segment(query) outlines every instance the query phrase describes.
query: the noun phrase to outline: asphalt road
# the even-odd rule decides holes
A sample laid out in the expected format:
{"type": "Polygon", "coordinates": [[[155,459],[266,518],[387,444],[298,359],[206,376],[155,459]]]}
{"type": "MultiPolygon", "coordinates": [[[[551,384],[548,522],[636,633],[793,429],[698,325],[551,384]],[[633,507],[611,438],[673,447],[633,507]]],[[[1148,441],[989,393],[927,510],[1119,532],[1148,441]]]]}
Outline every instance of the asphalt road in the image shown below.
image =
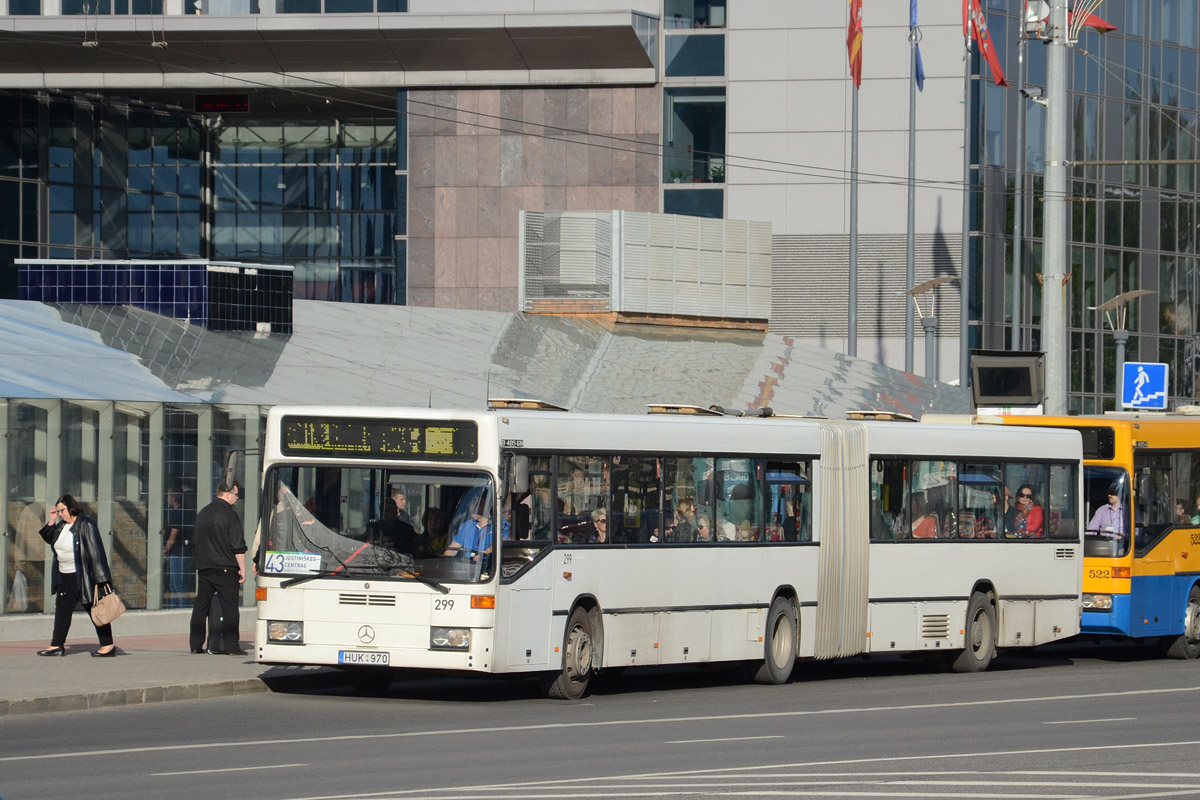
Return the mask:
{"type": "Polygon", "coordinates": [[[801,665],[794,683],[777,687],[742,684],[727,673],[695,669],[631,670],[576,703],[543,700],[534,681],[399,680],[387,691],[364,697],[336,688],[309,694],[269,695],[0,718],[0,793],[9,800],[84,796],[181,800],[395,798],[864,797],[961,798],[1200,797],[1200,679],[1200,663],[1161,660],[1145,649],[1082,645],[1002,657],[987,674],[961,675],[937,672],[927,664],[891,659],[801,665]]]}

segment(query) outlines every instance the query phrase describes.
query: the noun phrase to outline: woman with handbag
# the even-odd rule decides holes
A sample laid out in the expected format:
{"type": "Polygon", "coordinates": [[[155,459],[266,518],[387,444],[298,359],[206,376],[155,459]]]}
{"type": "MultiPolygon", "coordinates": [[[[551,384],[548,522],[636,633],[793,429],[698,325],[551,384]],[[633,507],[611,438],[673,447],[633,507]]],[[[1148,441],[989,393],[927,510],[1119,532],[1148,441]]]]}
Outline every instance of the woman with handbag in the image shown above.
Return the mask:
{"type": "MultiPolygon", "coordinates": [[[[111,592],[111,574],[97,526],[70,494],[64,494],[53,506],[49,513],[49,521],[39,532],[42,537],[54,550],[52,589],[56,597],[54,626],[51,647],[38,651],[38,656],[66,656],[65,644],[75,608],[81,601],[88,612],[96,601],[97,594],[103,586],[111,592]]],[[[99,626],[93,621],[101,647],[90,654],[95,657],[110,657],[116,654],[110,622],[99,626]]]]}

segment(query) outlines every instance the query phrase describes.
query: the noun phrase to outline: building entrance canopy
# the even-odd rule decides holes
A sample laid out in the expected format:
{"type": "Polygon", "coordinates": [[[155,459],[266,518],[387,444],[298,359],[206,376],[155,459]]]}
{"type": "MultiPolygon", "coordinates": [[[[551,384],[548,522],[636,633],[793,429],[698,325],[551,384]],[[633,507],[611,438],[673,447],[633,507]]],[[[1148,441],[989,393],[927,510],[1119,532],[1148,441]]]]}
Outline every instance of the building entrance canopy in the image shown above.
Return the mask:
{"type": "Polygon", "coordinates": [[[43,87],[103,89],[173,87],[237,90],[248,86],[237,79],[253,79],[253,87],[295,85],[293,78],[321,75],[340,84],[347,73],[359,73],[354,84],[396,87],[477,84],[654,83],[655,73],[646,35],[658,21],[629,10],[509,14],[406,14],[167,15],[153,19],[152,29],[144,17],[10,16],[0,37],[7,55],[0,64],[0,85],[34,88],[31,76],[41,74],[43,87]],[[84,37],[98,42],[97,46],[82,47],[84,37]],[[161,76],[148,84],[146,74],[161,76]]]}

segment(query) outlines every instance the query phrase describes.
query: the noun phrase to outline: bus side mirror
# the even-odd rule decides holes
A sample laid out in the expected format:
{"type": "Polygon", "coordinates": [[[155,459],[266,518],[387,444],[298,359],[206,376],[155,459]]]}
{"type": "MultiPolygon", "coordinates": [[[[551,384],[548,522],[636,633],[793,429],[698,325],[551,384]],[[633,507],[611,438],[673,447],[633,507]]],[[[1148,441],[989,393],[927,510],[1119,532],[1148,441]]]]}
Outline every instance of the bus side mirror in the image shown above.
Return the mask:
{"type": "Polygon", "coordinates": [[[515,455],[511,457],[509,475],[509,494],[526,494],[529,490],[529,460],[527,456],[515,455]]]}

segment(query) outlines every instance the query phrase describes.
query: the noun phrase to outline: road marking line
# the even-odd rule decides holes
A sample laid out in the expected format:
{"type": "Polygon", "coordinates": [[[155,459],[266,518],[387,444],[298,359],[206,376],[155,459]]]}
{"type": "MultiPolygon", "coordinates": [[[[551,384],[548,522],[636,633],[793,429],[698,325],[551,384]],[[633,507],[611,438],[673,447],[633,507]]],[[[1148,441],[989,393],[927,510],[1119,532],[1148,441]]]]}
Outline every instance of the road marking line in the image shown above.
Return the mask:
{"type": "Polygon", "coordinates": [[[685,744],[700,743],[721,742],[744,741],[771,739],[780,739],[785,737],[782,735],[765,735],[761,736],[738,737],[684,740],[676,740],[664,742],[667,744],[685,744]]]}
{"type": "Polygon", "coordinates": [[[150,773],[151,777],[166,776],[172,776],[217,773],[260,770],[264,769],[300,767],[304,767],[308,764],[283,764],[281,765],[260,765],[249,767],[198,770],[171,772],[150,773]]]}
{"type": "Polygon", "coordinates": [[[1042,723],[1048,725],[1088,724],[1113,722],[1122,721],[1134,721],[1139,718],[1134,717],[1124,717],[1120,718],[1106,718],[1096,719],[1074,720],[1048,721],[1042,723]]]}
{"type": "MultiPolygon", "coordinates": [[[[874,706],[811,710],[597,721],[571,722],[381,733],[350,734],[243,741],[221,741],[49,753],[32,755],[0,757],[0,763],[54,759],[80,758],[186,750],[236,748],[248,746],[280,745],[439,736],[472,735],[592,728],[760,719],[775,719],[937,709],[968,708],[1016,704],[1053,702],[1200,692],[1200,685],[1157,689],[1132,690],[1084,694],[1009,698],[948,703],[926,703],[889,706],[874,706]]],[[[1182,743],[1112,745],[1009,752],[1016,754],[1050,752],[1071,752],[1145,746],[1173,746],[1179,744],[1200,744],[1199,741],[1182,743]]],[[[888,760],[871,758],[842,761],[814,762],[822,764],[844,764],[888,760]]],[[[993,752],[974,755],[1000,755],[993,752]]],[[[907,760],[905,756],[889,760],[907,760]]]]}

